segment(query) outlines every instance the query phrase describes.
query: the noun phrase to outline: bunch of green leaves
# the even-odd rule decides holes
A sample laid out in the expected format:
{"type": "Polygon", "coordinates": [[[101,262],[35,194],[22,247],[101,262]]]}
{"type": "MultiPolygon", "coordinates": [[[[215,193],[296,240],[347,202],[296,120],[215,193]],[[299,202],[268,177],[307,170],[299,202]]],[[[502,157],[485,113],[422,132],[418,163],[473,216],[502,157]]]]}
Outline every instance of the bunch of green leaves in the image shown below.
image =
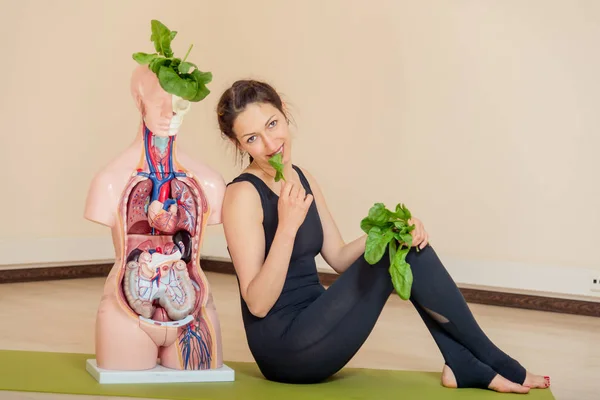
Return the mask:
{"type": "Polygon", "coordinates": [[[158,20],[151,20],[151,35],[150,39],[154,44],[156,52],[152,53],[137,52],[132,56],[135,61],[142,65],[148,64],[150,68],[157,76],[161,86],[166,92],[176,95],[186,100],[193,102],[197,102],[202,100],[207,97],[210,92],[206,85],[212,81],[212,73],[200,71],[194,63],[187,61],[188,57],[193,45],[190,46],[184,58],[182,59],[175,57],[171,45],[172,41],[177,36],[177,31],[172,31],[158,20]]]}
{"type": "Polygon", "coordinates": [[[395,290],[403,300],[408,300],[410,296],[413,278],[410,266],[406,261],[406,257],[412,245],[412,232],[416,226],[408,224],[411,217],[410,211],[401,203],[397,205],[395,211],[388,210],[383,203],[375,203],[369,211],[368,216],[361,221],[361,228],[367,235],[366,247],[364,257],[367,262],[372,265],[380,261],[389,246],[390,265],[389,270],[395,290]]]}
{"type": "Polygon", "coordinates": [[[281,153],[277,153],[269,159],[269,163],[276,171],[275,182],[277,182],[282,179],[285,181],[285,178],[283,174],[283,168],[282,155],[281,153]]]}

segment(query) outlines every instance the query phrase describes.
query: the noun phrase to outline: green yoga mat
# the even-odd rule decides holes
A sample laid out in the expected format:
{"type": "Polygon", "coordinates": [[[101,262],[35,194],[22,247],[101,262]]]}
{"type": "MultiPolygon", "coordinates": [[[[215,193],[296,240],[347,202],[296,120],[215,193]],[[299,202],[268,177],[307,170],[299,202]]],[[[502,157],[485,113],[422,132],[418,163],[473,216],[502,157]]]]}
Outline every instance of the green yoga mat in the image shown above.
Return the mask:
{"type": "MultiPolygon", "coordinates": [[[[346,368],[325,383],[307,385],[295,385],[275,383],[265,380],[254,363],[226,362],[236,373],[235,382],[207,383],[149,384],[131,384],[100,385],[85,369],[86,360],[95,357],[90,354],[18,351],[0,350],[0,390],[42,392],[89,395],[137,397],[178,400],[221,399],[283,399],[287,400],[300,399],[363,399],[391,400],[430,399],[442,400],[461,399],[475,399],[479,400],[520,398],[524,395],[500,394],[488,390],[472,389],[445,389],[440,384],[440,374],[432,372],[401,371],[346,368]]],[[[550,390],[530,390],[527,399],[554,399],[550,390]]]]}

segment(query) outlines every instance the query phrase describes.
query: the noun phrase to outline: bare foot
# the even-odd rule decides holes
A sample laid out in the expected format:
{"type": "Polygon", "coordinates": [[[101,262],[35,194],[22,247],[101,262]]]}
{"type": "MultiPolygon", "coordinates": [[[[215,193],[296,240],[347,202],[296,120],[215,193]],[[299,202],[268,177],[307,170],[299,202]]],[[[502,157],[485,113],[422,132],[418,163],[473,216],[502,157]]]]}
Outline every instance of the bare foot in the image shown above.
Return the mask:
{"type": "MultiPolygon", "coordinates": [[[[493,390],[497,392],[508,393],[518,393],[525,394],[529,392],[530,388],[514,383],[499,375],[496,375],[488,387],[488,389],[493,390]]],[[[442,386],[449,388],[457,388],[457,383],[454,375],[451,369],[445,364],[442,371],[442,386]]]]}
{"type": "Polygon", "coordinates": [[[544,389],[549,387],[550,385],[550,379],[549,377],[545,377],[527,372],[525,380],[522,385],[527,387],[534,388],[540,388],[544,389]]]}
{"type": "Polygon", "coordinates": [[[529,392],[530,388],[518,384],[510,381],[500,375],[496,375],[490,384],[489,389],[499,392],[504,393],[518,393],[525,394],[529,392]]]}
{"type": "Polygon", "coordinates": [[[454,375],[452,370],[450,369],[448,365],[444,365],[442,372],[442,384],[444,387],[451,388],[457,388],[457,383],[454,375]]]}

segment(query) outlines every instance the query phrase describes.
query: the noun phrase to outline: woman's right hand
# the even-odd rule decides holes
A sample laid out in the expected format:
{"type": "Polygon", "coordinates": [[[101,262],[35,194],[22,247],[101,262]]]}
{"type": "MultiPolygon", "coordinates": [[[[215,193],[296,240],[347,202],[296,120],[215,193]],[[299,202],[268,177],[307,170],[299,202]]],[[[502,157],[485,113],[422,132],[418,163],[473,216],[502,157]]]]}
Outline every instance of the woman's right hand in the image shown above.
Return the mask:
{"type": "Polygon", "coordinates": [[[282,185],[278,205],[279,226],[282,228],[295,235],[297,231],[303,223],[309,208],[313,200],[313,196],[310,194],[306,195],[305,189],[299,184],[287,181],[284,181],[282,185]]]}

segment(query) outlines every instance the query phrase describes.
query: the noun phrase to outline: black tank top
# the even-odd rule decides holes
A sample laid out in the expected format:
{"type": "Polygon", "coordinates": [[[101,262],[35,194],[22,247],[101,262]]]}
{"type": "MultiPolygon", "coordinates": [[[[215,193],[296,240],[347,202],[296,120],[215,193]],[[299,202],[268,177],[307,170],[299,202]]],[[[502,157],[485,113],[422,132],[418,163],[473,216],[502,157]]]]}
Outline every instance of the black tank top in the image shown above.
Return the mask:
{"type": "MultiPolygon", "coordinates": [[[[242,317],[250,347],[264,345],[264,340],[276,340],[285,328],[295,315],[311,303],[325,290],[319,281],[315,258],[320,253],[323,242],[323,230],[314,199],[305,218],[296,235],[290,262],[282,291],[278,299],[267,315],[263,318],[254,316],[241,296],[242,317]]],[[[243,173],[228,184],[243,181],[247,181],[253,184],[260,196],[263,212],[263,223],[265,243],[265,260],[269,252],[278,226],[278,212],[277,208],[279,196],[258,177],[249,173],[243,173]]],[[[312,193],[309,183],[301,169],[293,165],[307,194],[312,193]]]]}

